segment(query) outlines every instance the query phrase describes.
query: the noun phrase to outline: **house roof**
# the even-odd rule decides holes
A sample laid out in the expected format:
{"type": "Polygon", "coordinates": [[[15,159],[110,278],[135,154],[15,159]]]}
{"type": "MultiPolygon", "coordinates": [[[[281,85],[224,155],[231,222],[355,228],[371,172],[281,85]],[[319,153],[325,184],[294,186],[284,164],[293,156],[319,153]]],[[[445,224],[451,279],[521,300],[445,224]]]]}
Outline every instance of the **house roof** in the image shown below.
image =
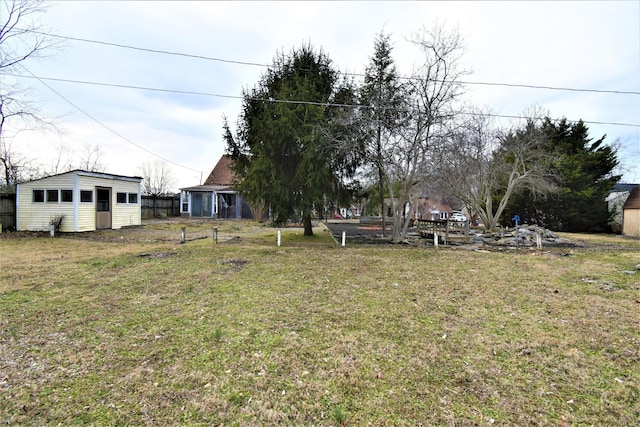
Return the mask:
{"type": "Polygon", "coordinates": [[[420,198],[415,201],[415,207],[416,211],[420,211],[421,215],[430,212],[452,212],[453,210],[449,204],[443,201],[439,200],[424,198],[420,198]]]}
{"type": "Polygon", "coordinates": [[[223,154],[205,181],[203,185],[225,185],[229,186],[233,184],[233,173],[230,167],[232,160],[230,156],[223,154]]]}
{"type": "Polygon", "coordinates": [[[51,178],[70,174],[73,175],[86,176],[98,178],[120,180],[136,182],[141,182],[143,178],[135,176],[126,176],[100,172],[94,172],[83,170],[78,169],[58,174],[48,176],[27,182],[35,182],[51,178]]]}
{"type": "Polygon", "coordinates": [[[626,183],[616,183],[610,192],[629,192],[636,186],[640,184],[626,183]]]}
{"type": "Polygon", "coordinates": [[[623,206],[623,209],[640,209],[640,185],[636,185],[635,187],[631,189],[629,196],[623,206]]]}
{"type": "Polygon", "coordinates": [[[200,185],[182,188],[180,189],[181,191],[200,192],[214,192],[221,193],[230,192],[234,192],[232,187],[228,185],[208,185],[200,185]]]}

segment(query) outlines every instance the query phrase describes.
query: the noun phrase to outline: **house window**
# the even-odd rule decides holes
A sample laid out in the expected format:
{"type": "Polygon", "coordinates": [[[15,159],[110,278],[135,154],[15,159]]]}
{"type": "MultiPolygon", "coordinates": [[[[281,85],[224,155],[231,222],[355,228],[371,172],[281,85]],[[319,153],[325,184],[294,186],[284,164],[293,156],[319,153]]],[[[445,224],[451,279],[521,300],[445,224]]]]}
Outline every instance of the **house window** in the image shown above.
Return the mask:
{"type": "Polygon", "coordinates": [[[80,201],[82,202],[89,203],[93,202],[93,191],[89,190],[81,190],[80,195],[80,201]]]}
{"type": "Polygon", "coordinates": [[[182,191],[182,198],[181,196],[182,201],[181,208],[181,212],[189,212],[188,197],[189,193],[185,191],[182,191]]]}
{"type": "Polygon", "coordinates": [[[32,199],[34,203],[43,203],[44,201],[44,190],[33,190],[33,199],[32,199]]]}
{"type": "Polygon", "coordinates": [[[46,190],[46,201],[49,202],[58,202],[58,194],[59,196],[58,190],[46,190]]]}
{"type": "Polygon", "coordinates": [[[441,212],[441,219],[443,219],[443,220],[448,218],[448,212],[441,212]]]}
{"type": "Polygon", "coordinates": [[[128,202],[131,204],[137,204],[138,202],[138,194],[136,193],[129,193],[128,196],[128,202]]]}
{"type": "Polygon", "coordinates": [[[117,203],[126,203],[127,201],[127,193],[122,193],[118,192],[117,195],[117,203]]]}
{"type": "Polygon", "coordinates": [[[73,200],[73,191],[71,190],[60,190],[60,196],[61,202],[72,202],[73,200]]]}

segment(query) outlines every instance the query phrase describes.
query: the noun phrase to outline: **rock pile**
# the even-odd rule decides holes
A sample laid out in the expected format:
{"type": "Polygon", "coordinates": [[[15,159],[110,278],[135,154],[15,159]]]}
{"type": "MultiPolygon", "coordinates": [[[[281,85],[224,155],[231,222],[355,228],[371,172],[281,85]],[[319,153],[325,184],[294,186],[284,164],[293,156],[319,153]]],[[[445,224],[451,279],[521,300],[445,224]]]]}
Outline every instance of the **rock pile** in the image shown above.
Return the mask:
{"type": "Polygon", "coordinates": [[[571,244],[570,240],[561,238],[554,232],[539,226],[522,224],[518,228],[516,237],[516,229],[507,229],[500,232],[479,234],[475,237],[474,241],[479,241],[490,245],[523,246],[527,247],[548,245],[561,246],[571,244]]]}

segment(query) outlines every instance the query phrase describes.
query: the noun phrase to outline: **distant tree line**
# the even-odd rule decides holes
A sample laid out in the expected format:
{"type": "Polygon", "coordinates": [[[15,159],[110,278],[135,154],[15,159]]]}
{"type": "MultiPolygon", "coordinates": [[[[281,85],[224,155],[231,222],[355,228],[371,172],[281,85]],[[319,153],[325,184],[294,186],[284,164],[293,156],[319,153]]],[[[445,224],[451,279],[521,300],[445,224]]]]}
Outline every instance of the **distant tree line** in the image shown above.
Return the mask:
{"type": "Polygon", "coordinates": [[[378,199],[374,213],[385,217],[388,205],[393,219],[391,239],[395,242],[403,242],[412,217],[415,202],[419,197],[444,198],[465,209],[490,232],[500,225],[510,225],[512,216],[518,214],[521,220],[558,230],[575,231],[606,230],[609,214],[603,200],[620,177],[614,173],[618,165],[616,146],[604,143],[605,136],[593,141],[585,124],[552,119],[538,109],[529,111],[521,122],[507,128],[496,126],[490,113],[462,102],[464,87],[461,81],[466,72],[459,67],[463,47],[459,34],[437,27],[413,36],[410,41],[421,53],[410,78],[401,78],[396,71],[390,35],[382,33],[376,37],[372,56],[361,81],[341,76],[326,53],[306,44],[288,53],[278,52],[270,67],[254,88],[243,90],[242,110],[234,131],[226,118],[223,130],[228,152],[234,160],[236,187],[254,207],[270,212],[274,223],[281,224],[292,219],[304,222],[306,235],[312,235],[311,218],[357,198],[378,199]]]}

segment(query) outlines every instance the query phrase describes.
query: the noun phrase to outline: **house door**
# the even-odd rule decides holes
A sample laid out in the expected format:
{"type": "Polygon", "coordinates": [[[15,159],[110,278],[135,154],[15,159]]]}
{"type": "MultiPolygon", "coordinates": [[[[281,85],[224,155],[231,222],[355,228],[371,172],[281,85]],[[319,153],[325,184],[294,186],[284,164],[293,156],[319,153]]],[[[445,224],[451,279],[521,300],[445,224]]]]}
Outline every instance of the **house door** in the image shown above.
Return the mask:
{"type": "Polygon", "coordinates": [[[107,229],[112,229],[112,202],[111,204],[112,189],[107,187],[96,187],[96,230],[107,229]]]}
{"type": "Polygon", "coordinates": [[[191,208],[191,216],[194,217],[201,217],[202,215],[202,193],[192,193],[191,208]]]}
{"type": "Polygon", "coordinates": [[[192,193],[191,206],[191,217],[212,217],[212,193],[192,193]]]}

